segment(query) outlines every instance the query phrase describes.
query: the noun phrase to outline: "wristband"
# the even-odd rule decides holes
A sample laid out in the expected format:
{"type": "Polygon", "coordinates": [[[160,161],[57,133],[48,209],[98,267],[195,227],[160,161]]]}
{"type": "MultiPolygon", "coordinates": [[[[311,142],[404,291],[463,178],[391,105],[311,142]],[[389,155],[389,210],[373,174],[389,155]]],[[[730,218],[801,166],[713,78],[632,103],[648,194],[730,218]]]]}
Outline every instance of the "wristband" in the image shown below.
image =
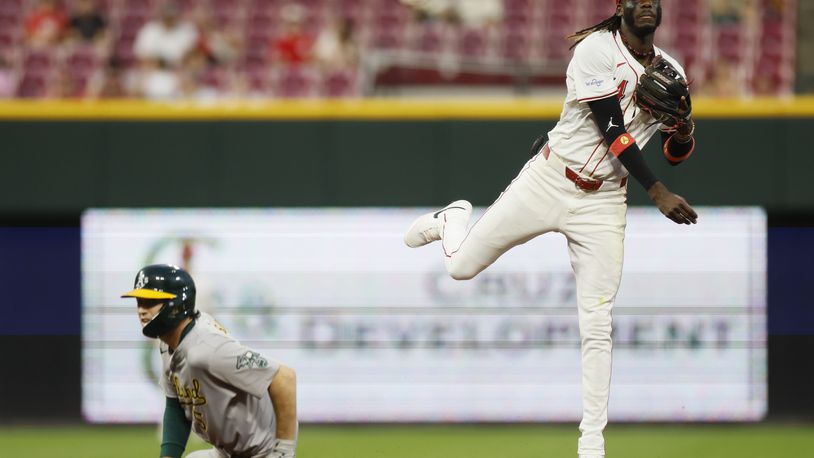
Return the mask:
{"type": "Polygon", "coordinates": [[[670,142],[674,139],[675,135],[674,133],[664,144],[663,152],[666,159],[670,162],[674,164],[680,163],[685,160],[693,153],[695,146],[695,141],[694,137],[690,137],[689,142],[682,143],[683,146],[690,142],[692,143],[690,147],[689,151],[681,156],[674,156],[669,152],[669,148],[670,142]]]}
{"type": "Polygon", "coordinates": [[[610,146],[610,150],[617,158],[628,148],[636,144],[635,139],[626,132],[618,137],[610,146]]]}

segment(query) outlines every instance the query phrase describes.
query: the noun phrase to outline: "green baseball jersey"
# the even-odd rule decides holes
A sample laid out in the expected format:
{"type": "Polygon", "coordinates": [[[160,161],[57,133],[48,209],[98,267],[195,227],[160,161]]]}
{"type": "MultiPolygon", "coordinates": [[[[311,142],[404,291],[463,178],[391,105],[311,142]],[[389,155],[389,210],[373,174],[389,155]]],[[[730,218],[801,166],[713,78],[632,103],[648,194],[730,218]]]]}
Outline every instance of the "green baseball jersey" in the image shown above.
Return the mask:
{"type": "Polygon", "coordinates": [[[197,435],[229,456],[262,456],[270,451],[275,438],[276,419],[268,388],[279,367],[278,362],[267,359],[230,336],[211,316],[202,313],[172,353],[163,342],[160,347],[163,365],[162,387],[167,397],[177,398],[197,435]]]}

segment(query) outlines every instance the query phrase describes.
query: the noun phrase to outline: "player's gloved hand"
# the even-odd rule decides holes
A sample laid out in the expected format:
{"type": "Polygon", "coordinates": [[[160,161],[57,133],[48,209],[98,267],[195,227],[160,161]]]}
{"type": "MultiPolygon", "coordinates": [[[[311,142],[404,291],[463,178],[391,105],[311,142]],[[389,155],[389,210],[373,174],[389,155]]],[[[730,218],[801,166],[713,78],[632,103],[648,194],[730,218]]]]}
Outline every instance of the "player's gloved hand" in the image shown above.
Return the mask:
{"type": "Polygon", "coordinates": [[[678,224],[696,224],[698,215],[692,207],[680,196],[669,191],[662,182],[657,182],[647,191],[651,198],[662,213],[667,217],[678,224]]]}
{"type": "Polygon", "coordinates": [[[268,456],[268,458],[295,458],[296,442],[295,440],[290,440],[278,439],[274,441],[271,452],[268,456]]]}
{"type": "Polygon", "coordinates": [[[670,126],[683,124],[691,117],[692,109],[688,83],[673,65],[661,56],[657,56],[641,76],[634,94],[634,98],[638,106],[658,120],[670,126]]]}
{"type": "Polygon", "coordinates": [[[532,144],[530,151],[530,156],[534,157],[538,154],[547,141],[547,134],[542,134],[536,138],[532,144]]]}

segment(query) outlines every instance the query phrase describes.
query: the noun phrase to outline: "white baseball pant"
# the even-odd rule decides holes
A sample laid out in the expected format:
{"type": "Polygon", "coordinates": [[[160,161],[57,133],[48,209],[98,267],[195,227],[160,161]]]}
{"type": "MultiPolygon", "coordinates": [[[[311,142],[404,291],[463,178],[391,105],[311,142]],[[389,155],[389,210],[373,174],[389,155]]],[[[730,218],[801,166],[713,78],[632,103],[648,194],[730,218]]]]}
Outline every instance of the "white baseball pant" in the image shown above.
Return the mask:
{"type": "Polygon", "coordinates": [[[582,456],[604,455],[603,431],[606,425],[611,371],[611,338],[612,310],[621,277],[623,261],[623,244],[626,221],[626,189],[622,181],[605,182],[597,191],[584,191],[566,178],[564,165],[546,147],[527,163],[520,173],[477,222],[467,230],[468,221],[452,216],[444,219],[441,229],[445,266],[454,279],[470,279],[490,265],[509,249],[548,232],[560,232],[566,236],[572,268],[576,277],[579,325],[581,338],[583,417],[580,426],[581,436],[578,442],[578,453],[582,456]]]}

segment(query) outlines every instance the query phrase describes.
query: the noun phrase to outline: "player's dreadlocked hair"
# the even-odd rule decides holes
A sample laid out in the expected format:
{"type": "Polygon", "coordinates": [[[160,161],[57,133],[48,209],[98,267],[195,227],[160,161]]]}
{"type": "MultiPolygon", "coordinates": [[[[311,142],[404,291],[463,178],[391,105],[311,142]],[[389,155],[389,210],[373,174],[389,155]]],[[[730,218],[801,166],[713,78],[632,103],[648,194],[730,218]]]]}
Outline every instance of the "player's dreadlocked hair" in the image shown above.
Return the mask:
{"type": "Polygon", "coordinates": [[[575,47],[589,35],[595,32],[606,30],[612,32],[620,31],[622,21],[622,17],[614,14],[614,15],[596,25],[583,29],[569,36],[569,38],[575,39],[575,43],[568,49],[572,49],[575,47]]]}

